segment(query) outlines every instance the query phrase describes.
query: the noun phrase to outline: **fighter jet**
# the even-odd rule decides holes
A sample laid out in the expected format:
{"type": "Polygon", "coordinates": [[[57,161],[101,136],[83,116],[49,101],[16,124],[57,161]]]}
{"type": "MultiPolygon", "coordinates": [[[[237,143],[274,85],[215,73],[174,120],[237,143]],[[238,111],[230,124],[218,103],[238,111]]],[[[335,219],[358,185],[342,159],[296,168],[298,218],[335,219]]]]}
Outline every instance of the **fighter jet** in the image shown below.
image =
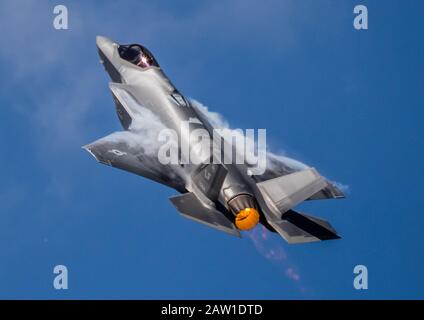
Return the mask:
{"type": "MultiPolygon", "coordinates": [[[[250,164],[202,162],[198,164],[164,164],[158,160],[158,155],[129,140],[122,139],[102,138],[83,147],[100,163],[131,172],[167,186],[176,190],[178,194],[169,199],[183,216],[232,235],[240,237],[241,231],[250,230],[260,223],[272,232],[276,232],[289,243],[303,243],[340,238],[333,227],[323,219],[295,211],[293,208],[305,200],[329,199],[344,198],[344,193],[322,176],[314,168],[306,167],[300,169],[277,157],[268,157],[266,170],[260,175],[252,175],[248,169],[250,164]]],[[[97,36],[96,43],[101,62],[112,81],[109,85],[116,107],[116,111],[125,133],[130,134],[134,129],[134,124],[143,116],[140,110],[146,110],[168,128],[174,129],[179,134],[178,139],[187,140],[187,136],[182,136],[181,129],[182,123],[190,122],[193,126],[190,131],[201,128],[207,131],[212,137],[214,128],[205,113],[178,91],[165,74],[155,58],[147,48],[138,44],[120,44],[102,36],[97,36]]],[[[196,149],[190,148],[191,154],[196,154],[196,149]]]]}

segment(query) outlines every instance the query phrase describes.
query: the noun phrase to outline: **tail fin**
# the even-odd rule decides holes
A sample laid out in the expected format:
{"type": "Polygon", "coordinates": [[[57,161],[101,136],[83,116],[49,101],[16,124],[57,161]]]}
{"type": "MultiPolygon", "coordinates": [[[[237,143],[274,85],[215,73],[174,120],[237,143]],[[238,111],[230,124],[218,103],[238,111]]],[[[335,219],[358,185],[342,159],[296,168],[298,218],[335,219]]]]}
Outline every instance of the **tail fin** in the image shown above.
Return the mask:
{"type": "Polygon", "coordinates": [[[268,223],[289,243],[300,243],[334,239],[340,238],[332,227],[327,221],[311,216],[295,212],[292,208],[298,204],[309,198],[327,186],[327,182],[315,169],[311,168],[272,179],[257,183],[259,189],[272,214],[267,214],[266,218],[268,223]]]}
{"type": "Polygon", "coordinates": [[[314,169],[310,168],[305,170],[296,172],[261,182],[257,183],[257,185],[265,199],[276,209],[276,216],[279,217],[281,213],[284,213],[298,204],[309,198],[325,187],[327,183],[323,177],[314,169]]]}
{"type": "Polygon", "coordinates": [[[345,198],[345,196],[343,192],[335,184],[330,182],[327,179],[327,186],[312,196],[308,199],[306,200],[312,200],[331,199],[336,199],[345,198]]]}

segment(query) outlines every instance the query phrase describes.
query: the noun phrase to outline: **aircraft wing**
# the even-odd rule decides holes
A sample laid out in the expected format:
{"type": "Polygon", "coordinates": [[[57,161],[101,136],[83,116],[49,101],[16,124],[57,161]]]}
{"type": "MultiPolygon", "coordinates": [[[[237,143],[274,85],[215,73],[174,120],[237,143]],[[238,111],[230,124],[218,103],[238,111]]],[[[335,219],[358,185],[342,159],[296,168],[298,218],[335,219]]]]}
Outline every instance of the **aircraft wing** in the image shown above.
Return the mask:
{"type": "Polygon", "coordinates": [[[127,131],[120,131],[112,134],[87,145],[83,146],[98,162],[131,172],[168,186],[175,189],[180,192],[186,192],[185,185],[185,181],[178,174],[177,168],[169,165],[164,165],[159,162],[156,155],[150,155],[141,148],[135,148],[131,146],[131,132],[127,131]]]}

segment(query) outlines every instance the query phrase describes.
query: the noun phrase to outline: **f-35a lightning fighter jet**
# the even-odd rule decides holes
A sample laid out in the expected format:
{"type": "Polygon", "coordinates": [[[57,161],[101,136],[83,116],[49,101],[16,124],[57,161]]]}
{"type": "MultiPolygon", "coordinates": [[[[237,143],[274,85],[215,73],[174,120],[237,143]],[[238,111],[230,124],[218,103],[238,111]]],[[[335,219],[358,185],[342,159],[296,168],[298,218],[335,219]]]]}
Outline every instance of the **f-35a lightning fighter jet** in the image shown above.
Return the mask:
{"type": "MultiPolygon", "coordinates": [[[[103,138],[83,147],[99,162],[137,174],[175,189],[179,194],[170,198],[173,205],[183,216],[236,236],[240,236],[240,231],[250,229],[259,224],[280,235],[289,243],[301,243],[340,238],[328,222],[322,219],[294,211],[295,206],[306,200],[344,198],[343,193],[314,169],[306,166],[302,169],[294,168],[288,163],[276,157],[267,158],[267,166],[262,175],[249,175],[249,164],[239,164],[235,163],[223,164],[214,162],[197,164],[161,164],[157,155],[131,141],[103,138]]],[[[155,58],[147,48],[138,44],[123,45],[98,35],[96,42],[101,61],[112,81],[109,85],[116,107],[117,114],[125,132],[131,133],[134,124],[141,116],[140,109],[146,109],[168,128],[175,130],[180,141],[185,141],[189,138],[183,135],[180,129],[183,123],[189,121],[194,125],[190,130],[202,128],[213,136],[213,127],[204,112],[180,93],[166,76],[155,58]]],[[[196,154],[196,150],[190,148],[191,154],[196,154]]]]}

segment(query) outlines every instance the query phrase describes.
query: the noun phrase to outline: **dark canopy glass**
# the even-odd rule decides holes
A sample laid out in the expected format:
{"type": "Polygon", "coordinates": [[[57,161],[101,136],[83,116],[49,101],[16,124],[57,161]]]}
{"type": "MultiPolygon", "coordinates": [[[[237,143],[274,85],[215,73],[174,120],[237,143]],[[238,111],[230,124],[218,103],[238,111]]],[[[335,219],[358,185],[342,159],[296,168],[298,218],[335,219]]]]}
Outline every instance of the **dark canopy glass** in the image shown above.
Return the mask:
{"type": "Polygon", "coordinates": [[[129,45],[120,45],[118,49],[119,54],[121,58],[129,62],[142,68],[146,68],[152,66],[160,67],[159,66],[156,60],[147,48],[137,44],[133,44],[129,45]]]}

